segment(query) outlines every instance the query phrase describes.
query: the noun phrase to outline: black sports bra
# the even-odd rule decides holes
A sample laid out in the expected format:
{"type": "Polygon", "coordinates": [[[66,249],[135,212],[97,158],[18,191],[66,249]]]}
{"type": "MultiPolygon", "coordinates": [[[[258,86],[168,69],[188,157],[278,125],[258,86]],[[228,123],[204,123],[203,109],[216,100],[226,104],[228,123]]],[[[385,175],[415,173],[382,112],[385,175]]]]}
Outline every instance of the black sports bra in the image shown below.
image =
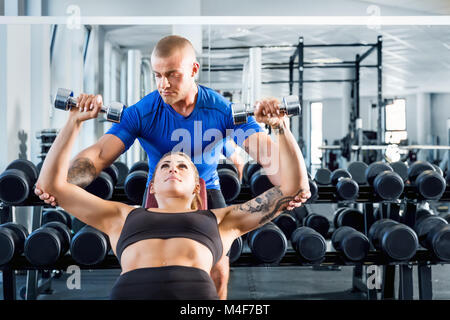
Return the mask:
{"type": "Polygon", "coordinates": [[[221,258],[223,251],[222,243],[215,214],[209,210],[200,210],[192,212],[176,213],[165,213],[149,211],[142,207],[131,210],[126,219],[116,246],[116,254],[120,263],[122,253],[125,248],[130,245],[141,240],[156,238],[162,239],[177,238],[190,238],[203,244],[211,250],[213,257],[213,265],[221,258]]]}

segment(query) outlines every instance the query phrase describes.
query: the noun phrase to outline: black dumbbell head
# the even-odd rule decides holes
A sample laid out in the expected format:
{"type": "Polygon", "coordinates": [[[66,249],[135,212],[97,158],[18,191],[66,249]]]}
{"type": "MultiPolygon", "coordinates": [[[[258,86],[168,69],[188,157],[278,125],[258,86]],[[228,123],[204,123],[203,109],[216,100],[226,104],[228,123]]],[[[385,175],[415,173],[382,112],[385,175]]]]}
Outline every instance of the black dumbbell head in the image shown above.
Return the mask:
{"type": "Polygon", "coordinates": [[[389,200],[394,200],[399,198],[403,192],[404,188],[404,183],[401,177],[397,173],[390,171],[383,171],[378,174],[374,180],[373,183],[374,190],[381,199],[391,201],[389,200]]]}
{"type": "Polygon", "coordinates": [[[285,235],[288,240],[290,239],[292,233],[297,227],[297,222],[295,218],[291,215],[287,213],[282,213],[275,219],[273,221],[282,231],[285,235]]]}
{"type": "Polygon", "coordinates": [[[367,182],[365,173],[368,166],[366,163],[358,161],[349,164],[348,169],[348,171],[351,175],[353,179],[354,180],[360,185],[366,184],[367,182]]]}
{"type": "Polygon", "coordinates": [[[322,185],[329,185],[331,182],[331,172],[329,169],[325,168],[319,168],[316,172],[315,177],[314,179],[317,184],[322,185]]]}
{"type": "Polygon", "coordinates": [[[61,245],[62,243],[61,250],[61,254],[63,254],[69,249],[72,236],[71,230],[64,224],[60,222],[54,221],[52,222],[47,223],[41,227],[46,228],[52,228],[58,231],[61,236],[61,245]]]}
{"type": "Polygon", "coordinates": [[[135,163],[134,163],[129,170],[129,172],[127,173],[131,174],[132,172],[139,171],[143,171],[147,173],[149,172],[149,167],[147,161],[139,161],[135,163]]]}
{"type": "Polygon", "coordinates": [[[19,255],[23,252],[25,239],[28,235],[27,229],[21,225],[13,223],[7,223],[0,225],[0,265],[8,263],[15,257],[19,255]]]}
{"type": "Polygon", "coordinates": [[[342,226],[349,226],[361,232],[363,231],[364,225],[364,214],[359,210],[352,208],[347,208],[339,212],[335,218],[335,222],[336,222],[335,228],[338,228],[342,226]]]}
{"type": "Polygon", "coordinates": [[[324,237],[326,237],[328,233],[330,225],[330,224],[327,218],[318,214],[309,214],[304,220],[303,225],[307,227],[311,228],[316,231],[324,237]]]}
{"type": "Polygon", "coordinates": [[[418,189],[419,193],[423,198],[432,200],[433,199],[437,200],[442,196],[446,188],[446,182],[444,178],[437,172],[430,170],[426,170],[421,173],[416,177],[415,184],[418,189]]]}
{"type": "Polygon", "coordinates": [[[410,228],[405,225],[401,224],[397,224],[397,225],[390,227],[388,231],[383,233],[381,240],[381,246],[385,254],[389,257],[395,260],[402,261],[406,261],[412,258],[415,254],[417,250],[418,244],[418,239],[416,233],[410,228]]]}
{"type": "Polygon", "coordinates": [[[232,161],[227,159],[220,159],[217,168],[217,170],[224,168],[231,170],[237,174],[238,176],[239,174],[238,170],[232,161]]]}
{"type": "Polygon", "coordinates": [[[232,263],[236,261],[241,256],[243,249],[243,242],[242,237],[239,237],[235,239],[227,255],[229,256],[229,262],[232,263]]]}
{"type": "Polygon", "coordinates": [[[313,180],[309,179],[309,187],[311,195],[311,196],[307,201],[306,203],[311,203],[318,199],[318,187],[316,183],[313,180]]]}
{"type": "Polygon", "coordinates": [[[426,240],[428,235],[431,231],[432,230],[438,226],[442,226],[447,225],[447,221],[442,218],[438,216],[432,215],[429,216],[423,219],[417,224],[416,225],[415,230],[419,240],[419,243],[424,247],[430,249],[428,245],[426,244],[426,240]]]}
{"type": "Polygon", "coordinates": [[[446,224],[446,225],[439,227],[439,229],[429,233],[426,241],[432,245],[432,250],[435,256],[441,261],[446,261],[446,262],[450,261],[450,225],[446,224]]]}
{"type": "Polygon", "coordinates": [[[281,230],[273,223],[270,222],[265,225],[249,233],[248,239],[248,243],[252,253],[257,259],[265,263],[274,263],[280,260],[285,255],[287,248],[287,240],[285,236],[281,230]]]}
{"type": "Polygon", "coordinates": [[[333,234],[332,239],[332,243],[335,249],[342,252],[346,258],[352,261],[361,261],[367,256],[370,246],[368,238],[362,233],[348,226],[344,226],[337,229],[333,234]]]}
{"type": "Polygon", "coordinates": [[[380,162],[375,162],[369,165],[366,170],[365,174],[366,176],[366,181],[370,184],[368,185],[373,185],[374,181],[378,174],[384,171],[393,171],[393,169],[387,164],[383,162],[379,161],[380,162]]]}
{"type": "Polygon", "coordinates": [[[86,225],[74,236],[70,245],[70,250],[72,258],[78,263],[84,265],[95,265],[102,262],[107,255],[110,249],[109,238],[105,234],[94,228],[90,226],[86,225]]]}
{"type": "Polygon", "coordinates": [[[114,162],[114,164],[118,171],[118,177],[117,186],[121,187],[124,183],[129,171],[128,167],[125,163],[118,161],[114,162]]]}
{"type": "Polygon", "coordinates": [[[60,258],[62,250],[62,245],[61,240],[62,236],[56,229],[52,228],[45,228],[41,227],[30,234],[25,243],[24,252],[26,259],[32,264],[36,266],[48,266],[53,264],[60,258]]]}
{"type": "Polygon", "coordinates": [[[292,210],[293,214],[298,222],[301,223],[302,223],[304,218],[308,215],[308,212],[305,206],[299,206],[301,207],[296,207],[292,210]]]}
{"type": "Polygon", "coordinates": [[[406,182],[408,179],[408,167],[406,163],[401,161],[396,161],[398,162],[394,162],[390,163],[390,165],[394,171],[395,172],[402,178],[403,182],[406,182]]]}
{"type": "Polygon", "coordinates": [[[247,169],[243,171],[243,177],[247,184],[250,184],[250,181],[253,174],[254,173],[263,167],[259,164],[255,162],[248,162],[248,164],[247,169]]]}
{"type": "Polygon", "coordinates": [[[432,164],[433,167],[438,174],[443,177],[444,175],[443,171],[438,165],[432,164]]]}
{"type": "Polygon", "coordinates": [[[352,200],[358,197],[359,190],[359,186],[357,182],[350,178],[341,178],[336,185],[336,191],[339,199],[346,200],[352,200]]]}
{"type": "Polygon", "coordinates": [[[235,171],[231,170],[227,168],[222,168],[218,170],[218,174],[219,178],[221,191],[223,195],[226,202],[229,203],[235,200],[240,194],[241,186],[239,178],[235,171]]]}
{"type": "Polygon", "coordinates": [[[113,186],[116,186],[117,182],[118,182],[119,172],[118,168],[113,164],[111,164],[111,165],[103,170],[105,173],[109,174],[113,182],[113,186]]]}
{"type": "Polygon", "coordinates": [[[110,175],[103,171],[102,171],[96,179],[89,184],[85,189],[87,191],[101,198],[106,200],[111,199],[112,196],[114,191],[114,183],[110,175]]]}
{"type": "Polygon", "coordinates": [[[12,162],[7,166],[6,170],[11,169],[16,169],[21,171],[25,173],[31,180],[33,184],[35,183],[39,175],[39,172],[36,167],[31,161],[24,159],[17,159],[12,162]]]}
{"type": "Polygon", "coordinates": [[[298,227],[293,233],[291,239],[292,245],[295,250],[299,255],[301,259],[310,262],[317,262],[321,260],[325,256],[326,250],[326,242],[323,236],[311,228],[307,227],[298,227]]]}
{"type": "Polygon", "coordinates": [[[335,186],[336,186],[340,178],[352,178],[351,174],[346,170],[344,169],[337,169],[333,171],[330,177],[331,181],[331,183],[335,186]]]}
{"type": "Polygon", "coordinates": [[[17,169],[9,169],[0,174],[0,200],[6,204],[11,205],[17,205],[23,203],[29,196],[31,192],[34,183],[24,172],[17,169]]]}
{"type": "Polygon", "coordinates": [[[57,221],[62,223],[68,226],[69,224],[70,219],[68,219],[67,215],[62,212],[62,210],[50,209],[49,210],[45,210],[42,215],[42,225],[43,225],[50,222],[57,221]]]}
{"type": "Polygon", "coordinates": [[[146,187],[148,178],[147,172],[143,171],[134,171],[128,175],[125,181],[124,186],[124,190],[129,200],[136,204],[142,204],[142,202],[146,187]]]}
{"type": "Polygon", "coordinates": [[[262,168],[257,171],[253,173],[250,179],[250,188],[253,196],[257,196],[272,188],[274,186],[273,185],[270,181],[263,168],[262,168]]]}
{"type": "Polygon", "coordinates": [[[408,172],[408,177],[409,181],[413,184],[415,183],[416,179],[422,172],[426,170],[430,170],[434,171],[435,170],[433,166],[428,162],[424,161],[416,161],[409,167],[408,172]]]}
{"type": "Polygon", "coordinates": [[[376,248],[379,249],[379,244],[381,231],[383,231],[383,228],[398,224],[399,223],[395,221],[390,219],[380,219],[372,224],[372,226],[370,227],[368,235],[369,239],[376,248]]]}

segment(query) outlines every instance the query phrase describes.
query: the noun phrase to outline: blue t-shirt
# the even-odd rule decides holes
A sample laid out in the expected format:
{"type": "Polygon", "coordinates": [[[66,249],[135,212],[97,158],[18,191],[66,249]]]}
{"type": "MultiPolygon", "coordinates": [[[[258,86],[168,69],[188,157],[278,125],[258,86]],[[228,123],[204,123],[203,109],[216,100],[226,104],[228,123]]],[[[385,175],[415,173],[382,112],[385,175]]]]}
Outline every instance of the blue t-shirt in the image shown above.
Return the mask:
{"type": "Polygon", "coordinates": [[[169,105],[165,103],[156,89],[135,104],[125,109],[122,115],[121,122],[113,125],[106,134],[113,134],[123,141],[125,145],[125,153],[137,138],[148,155],[149,174],[147,187],[153,174],[156,164],[165,153],[173,151],[181,151],[189,155],[196,166],[200,175],[205,181],[207,189],[220,189],[219,179],[216,169],[220,154],[224,149],[227,135],[233,139],[238,146],[242,146],[244,140],[254,133],[264,131],[253,117],[249,117],[247,123],[234,126],[232,114],[231,103],[215,91],[204,86],[198,85],[198,95],[194,110],[187,118],[178,113],[169,105]]]}

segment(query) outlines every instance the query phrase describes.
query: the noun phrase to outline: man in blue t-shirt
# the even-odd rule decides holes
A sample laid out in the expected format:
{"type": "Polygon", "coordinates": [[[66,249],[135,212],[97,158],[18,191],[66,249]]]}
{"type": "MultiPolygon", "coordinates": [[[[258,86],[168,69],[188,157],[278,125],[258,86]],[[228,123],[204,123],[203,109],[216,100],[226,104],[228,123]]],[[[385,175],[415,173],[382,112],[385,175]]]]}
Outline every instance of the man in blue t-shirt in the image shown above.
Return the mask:
{"type": "MultiPolygon", "coordinates": [[[[116,124],[92,146],[80,152],[72,161],[68,174],[68,181],[82,187],[89,185],[102,170],[110,165],[138,139],[141,145],[148,154],[149,175],[147,185],[161,156],[170,151],[182,151],[190,155],[199,172],[200,177],[205,180],[208,197],[208,208],[212,209],[225,206],[216,169],[220,153],[223,147],[220,143],[227,137],[246,150],[252,158],[259,162],[266,171],[273,171],[270,162],[271,156],[264,154],[265,149],[278,153],[278,147],[256,122],[254,117],[249,117],[247,124],[234,125],[232,111],[230,102],[213,90],[197,84],[195,78],[200,69],[192,44],[187,39],[177,36],[168,36],[159,41],[152,52],[151,63],[158,89],[150,93],[135,104],[125,109],[120,123],[116,124]]],[[[211,271],[211,276],[215,283],[220,299],[226,299],[229,270],[229,263],[225,254],[211,271]]],[[[96,104],[102,104],[101,96],[82,94],[78,97],[78,108],[92,108],[96,104]]],[[[47,203],[55,205],[57,200],[43,190],[36,189],[36,194],[47,203]]],[[[276,99],[263,99],[256,104],[275,111],[276,99]]],[[[273,172],[267,175],[274,185],[279,185],[279,177],[273,172]]],[[[288,209],[300,206],[302,201],[299,197],[290,202],[288,209]]]]}

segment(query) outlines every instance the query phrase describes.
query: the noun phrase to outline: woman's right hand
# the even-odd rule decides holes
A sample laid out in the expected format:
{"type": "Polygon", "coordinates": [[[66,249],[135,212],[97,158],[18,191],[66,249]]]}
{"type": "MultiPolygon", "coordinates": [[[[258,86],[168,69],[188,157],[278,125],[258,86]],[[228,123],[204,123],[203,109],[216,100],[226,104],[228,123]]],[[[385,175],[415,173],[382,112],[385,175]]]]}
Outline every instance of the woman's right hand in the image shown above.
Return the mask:
{"type": "Polygon", "coordinates": [[[101,95],[91,95],[82,93],[78,96],[77,101],[77,108],[70,109],[70,117],[78,122],[82,122],[89,119],[96,118],[101,110],[103,104],[101,95]]]}

